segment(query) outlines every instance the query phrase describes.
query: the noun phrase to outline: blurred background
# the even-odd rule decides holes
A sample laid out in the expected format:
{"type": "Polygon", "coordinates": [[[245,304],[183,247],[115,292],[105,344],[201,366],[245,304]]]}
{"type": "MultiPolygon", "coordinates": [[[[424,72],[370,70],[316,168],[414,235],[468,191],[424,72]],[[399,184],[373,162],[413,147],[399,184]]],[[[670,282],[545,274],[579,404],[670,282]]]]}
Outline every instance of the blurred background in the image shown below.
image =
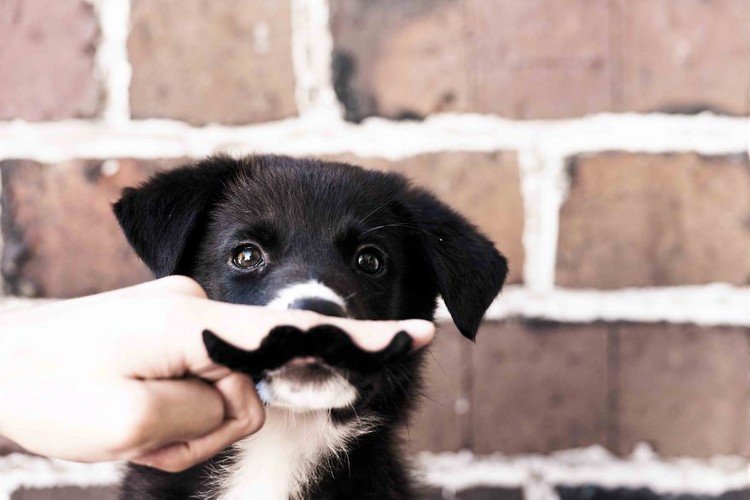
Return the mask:
{"type": "MultiPolygon", "coordinates": [[[[122,187],[139,183],[151,174],[214,152],[267,152],[340,159],[373,168],[400,171],[438,194],[482,228],[511,260],[510,285],[491,308],[475,345],[460,337],[444,313],[428,369],[429,381],[419,414],[403,434],[433,498],[488,499],[695,498],[750,499],[750,117],[750,1],[739,0],[0,0],[0,154],[3,304],[9,307],[94,293],[147,280],[150,275],[126,244],[109,209],[122,187]]],[[[112,498],[118,472],[110,465],[82,466],[31,457],[0,441],[0,498],[19,500],[112,498]]]]}

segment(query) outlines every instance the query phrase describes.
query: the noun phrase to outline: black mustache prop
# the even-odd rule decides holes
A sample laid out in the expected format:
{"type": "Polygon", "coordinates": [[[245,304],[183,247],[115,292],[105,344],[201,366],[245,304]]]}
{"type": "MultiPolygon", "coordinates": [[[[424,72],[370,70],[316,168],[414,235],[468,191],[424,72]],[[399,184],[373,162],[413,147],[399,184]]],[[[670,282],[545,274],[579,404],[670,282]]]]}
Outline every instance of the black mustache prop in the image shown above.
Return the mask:
{"type": "Polygon", "coordinates": [[[365,375],[376,371],[387,363],[406,358],[412,350],[412,338],[404,331],[398,332],[386,347],[378,351],[366,351],[357,346],[345,331],[331,325],[322,325],[311,328],[305,332],[293,326],[280,326],[273,329],[263,340],[258,349],[248,351],[237,347],[223,340],[207,329],[203,331],[203,341],[211,360],[235,371],[247,374],[257,380],[267,371],[280,367],[292,358],[310,356],[319,358],[332,367],[342,368],[365,375]]]}

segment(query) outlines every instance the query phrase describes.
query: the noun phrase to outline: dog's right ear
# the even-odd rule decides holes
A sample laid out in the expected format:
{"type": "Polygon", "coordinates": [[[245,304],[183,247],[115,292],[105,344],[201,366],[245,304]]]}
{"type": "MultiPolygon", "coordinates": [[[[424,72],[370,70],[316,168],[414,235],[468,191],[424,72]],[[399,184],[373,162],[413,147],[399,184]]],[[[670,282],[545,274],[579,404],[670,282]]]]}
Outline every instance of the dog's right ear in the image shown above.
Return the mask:
{"type": "Polygon", "coordinates": [[[237,161],[227,157],[216,157],[157,175],[139,187],[124,189],[121,199],[112,205],[114,212],[127,239],[138,255],[152,271],[157,278],[184,272],[182,265],[185,258],[185,251],[197,227],[202,224],[211,207],[215,203],[230,172],[238,166],[237,161]]]}

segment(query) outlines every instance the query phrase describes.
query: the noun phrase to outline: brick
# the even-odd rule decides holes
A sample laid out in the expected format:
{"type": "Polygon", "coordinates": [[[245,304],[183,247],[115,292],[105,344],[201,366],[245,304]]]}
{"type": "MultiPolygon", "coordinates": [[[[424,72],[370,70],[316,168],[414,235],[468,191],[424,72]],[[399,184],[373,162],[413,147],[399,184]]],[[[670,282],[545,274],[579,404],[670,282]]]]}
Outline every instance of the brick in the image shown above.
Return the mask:
{"type": "Polygon", "coordinates": [[[72,297],[99,292],[144,281],[150,278],[150,274],[128,245],[117,223],[110,206],[119,196],[122,187],[137,184],[156,171],[175,162],[119,160],[115,164],[98,161],[71,161],[53,165],[48,165],[25,161],[7,161],[0,163],[2,178],[2,222],[4,246],[2,268],[8,292],[19,295],[41,297],[72,297]],[[113,166],[117,167],[114,173],[108,171],[113,166]]]}
{"type": "Polygon", "coordinates": [[[446,324],[441,326],[427,356],[424,372],[425,386],[417,404],[417,413],[408,426],[404,436],[410,451],[457,451],[465,447],[467,443],[469,420],[468,416],[469,404],[466,383],[468,352],[474,346],[458,332],[453,325],[446,324]]]}
{"type": "Polygon", "coordinates": [[[695,154],[677,154],[661,155],[610,153],[579,157],[572,162],[570,193],[561,210],[556,278],[559,286],[613,288],[635,286],[670,286],[724,282],[741,285],[750,283],[750,188],[750,167],[746,155],[706,157],[695,154]]]}
{"type": "Polygon", "coordinates": [[[473,451],[480,453],[501,452],[509,454],[520,453],[544,453],[560,449],[607,443],[608,433],[608,357],[607,328],[600,324],[576,326],[542,322],[518,322],[496,323],[487,322],[475,348],[470,350],[472,362],[471,394],[473,451]]]}
{"type": "Polygon", "coordinates": [[[524,495],[522,489],[516,489],[493,486],[477,486],[454,492],[450,491],[445,491],[441,488],[435,487],[423,488],[415,497],[421,500],[443,500],[449,498],[459,500],[524,500],[524,495]]]}
{"type": "Polygon", "coordinates": [[[407,2],[396,0],[373,2],[366,0],[331,0],[331,25],[334,43],[334,83],[338,97],[345,105],[347,119],[357,121],[372,115],[399,117],[416,115],[423,116],[433,112],[468,111],[470,107],[469,80],[466,73],[466,37],[467,23],[462,2],[423,0],[407,2]]]}
{"type": "Polygon", "coordinates": [[[579,115],[611,109],[611,64],[609,58],[608,3],[595,0],[540,0],[529,2],[482,0],[404,2],[396,0],[375,3],[364,0],[333,0],[331,4],[331,24],[334,42],[334,76],[337,95],[345,105],[347,118],[354,121],[373,115],[392,117],[419,117],[430,113],[464,111],[501,114],[513,118],[554,118],[579,115]]]}
{"type": "Polygon", "coordinates": [[[674,493],[656,492],[648,488],[622,488],[608,489],[593,485],[588,486],[560,487],[556,489],[561,500],[750,500],[750,490],[733,490],[718,495],[683,493],[674,493]]]}
{"type": "Polygon", "coordinates": [[[622,110],[663,111],[690,113],[705,110],[746,116],[750,110],[748,89],[750,84],[750,38],[746,29],[750,22],[750,4],[745,0],[688,0],[676,2],[667,0],[635,0],[622,3],[623,14],[622,77],[622,110]]]}
{"type": "Polygon", "coordinates": [[[416,184],[430,190],[476,225],[495,243],[497,248],[509,259],[510,265],[509,283],[522,283],[524,254],[522,241],[524,220],[524,210],[516,154],[508,152],[483,153],[467,152],[444,152],[419,155],[396,161],[348,156],[344,155],[337,157],[338,160],[380,170],[398,172],[412,179],[416,184]]]}
{"type": "Polygon", "coordinates": [[[128,50],[133,70],[131,86],[131,110],[135,118],[170,118],[200,125],[215,122],[230,124],[261,122],[295,116],[297,111],[294,95],[295,85],[291,49],[291,18],[289,1],[250,0],[238,3],[232,0],[217,0],[210,2],[198,0],[186,0],[176,3],[169,0],[137,0],[133,2],[128,50]]]}
{"type": "Polygon", "coordinates": [[[93,117],[96,113],[101,93],[94,77],[94,61],[95,47],[98,37],[98,28],[91,3],[83,0],[52,2],[37,0],[17,0],[3,3],[0,7],[0,38],[2,45],[0,52],[0,120],[19,119],[34,121],[84,117],[93,117]]]}
{"type": "Polygon", "coordinates": [[[459,491],[456,493],[455,498],[458,500],[524,500],[523,490],[515,488],[515,489],[492,486],[478,486],[459,491]]]}
{"type": "Polygon", "coordinates": [[[688,325],[649,324],[622,325],[618,328],[619,402],[619,453],[629,454],[637,442],[643,441],[652,445],[657,453],[664,455],[707,457],[721,454],[750,455],[750,441],[748,437],[748,385],[747,368],[750,364],[750,344],[748,340],[749,329],[737,328],[704,328],[688,325]]]}
{"type": "Polygon", "coordinates": [[[119,497],[117,487],[78,487],[67,487],[41,488],[22,488],[16,491],[10,496],[10,500],[117,500],[119,497]]]}
{"type": "Polygon", "coordinates": [[[419,500],[444,500],[443,489],[441,488],[421,485],[417,485],[417,488],[415,498],[419,500]]]}
{"type": "Polygon", "coordinates": [[[472,13],[470,62],[468,70],[475,83],[472,109],[477,112],[499,114],[518,119],[571,117],[610,110],[612,105],[611,82],[613,64],[609,56],[609,35],[608,3],[597,0],[538,0],[521,2],[514,0],[471,0],[466,2],[472,13]]]}

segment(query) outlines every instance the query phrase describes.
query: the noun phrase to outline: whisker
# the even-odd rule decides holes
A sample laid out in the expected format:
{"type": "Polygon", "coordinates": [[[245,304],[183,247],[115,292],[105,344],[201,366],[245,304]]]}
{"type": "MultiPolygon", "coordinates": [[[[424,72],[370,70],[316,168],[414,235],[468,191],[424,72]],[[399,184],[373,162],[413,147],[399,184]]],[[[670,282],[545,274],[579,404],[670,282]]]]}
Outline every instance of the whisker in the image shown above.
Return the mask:
{"type": "Polygon", "coordinates": [[[394,227],[401,227],[412,230],[419,231],[431,237],[436,238],[441,241],[443,240],[437,235],[425,229],[411,224],[403,223],[394,223],[392,224],[388,224],[377,226],[373,228],[369,229],[361,234],[360,236],[363,236],[374,231],[394,227]]]}
{"type": "Polygon", "coordinates": [[[388,205],[389,201],[385,201],[387,202],[384,202],[379,206],[373,210],[363,218],[361,222],[363,223],[369,219],[370,217],[383,208],[388,205]]]}

